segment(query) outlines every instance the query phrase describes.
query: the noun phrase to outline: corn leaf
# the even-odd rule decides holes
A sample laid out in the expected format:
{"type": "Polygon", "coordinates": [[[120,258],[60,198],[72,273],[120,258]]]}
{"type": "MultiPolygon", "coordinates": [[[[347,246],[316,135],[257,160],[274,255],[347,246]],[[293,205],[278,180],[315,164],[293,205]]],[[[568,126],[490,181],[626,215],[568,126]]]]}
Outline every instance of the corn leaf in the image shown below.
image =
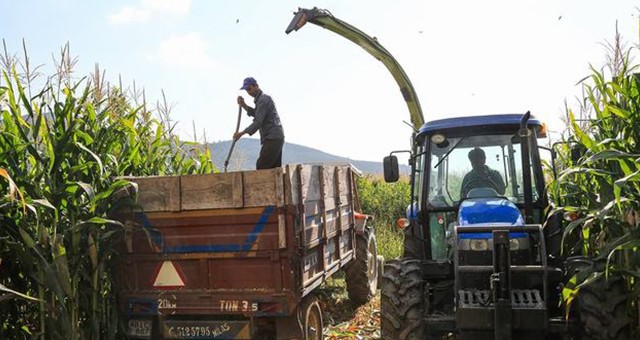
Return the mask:
{"type": "Polygon", "coordinates": [[[0,291],[14,295],[15,295],[24,299],[25,299],[32,301],[39,302],[42,301],[34,297],[24,294],[8,288],[1,283],[0,284],[0,291]]]}

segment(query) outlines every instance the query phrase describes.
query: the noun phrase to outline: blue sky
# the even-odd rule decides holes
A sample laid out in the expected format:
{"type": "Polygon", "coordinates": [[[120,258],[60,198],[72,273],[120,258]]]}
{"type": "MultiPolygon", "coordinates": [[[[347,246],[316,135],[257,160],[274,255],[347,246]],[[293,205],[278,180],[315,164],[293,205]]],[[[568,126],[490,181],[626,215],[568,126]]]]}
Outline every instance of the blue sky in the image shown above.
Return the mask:
{"type": "MultiPolygon", "coordinates": [[[[602,44],[613,39],[616,27],[631,47],[638,43],[638,2],[627,0],[485,0],[426,1],[422,0],[276,1],[137,0],[128,1],[34,0],[0,0],[3,18],[0,24],[0,38],[4,39],[10,53],[20,54],[24,38],[32,64],[44,64],[43,73],[49,73],[53,65],[52,58],[69,41],[72,56],[77,56],[76,77],[85,76],[98,63],[110,81],[116,84],[120,75],[124,85],[145,88],[147,100],[153,102],[161,98],[162,89],[173,106],[172,116],[183,139],[193,139],[194,124],[200,140],[204,136],[211,142],[230,139],[235,129],[237,109],[236,96],[245,92],[238,90],[245,75],[255,76],[263,90],[274,98],[283,122],[287,141],[355,159],[380,161],[389,151],[409,148],[410,128],[402,121],[409,121],[409,115],[395,82],[384,66],[353,43],[311,24],[287,36],[284,31],[297,7],[328,9],[337,17],[376,37],[402,65],[417,91],[426,120],[452,116],[523,112],[528,110],[548,123],[552,131],[561,131],[565,100],[574,108],[581,88],[575,83],[589,74],[589,65],[604,66],[606,51],[602,44]]],[[[251,121],[244,115],[242,126],[247,126],[251,121]]]]}

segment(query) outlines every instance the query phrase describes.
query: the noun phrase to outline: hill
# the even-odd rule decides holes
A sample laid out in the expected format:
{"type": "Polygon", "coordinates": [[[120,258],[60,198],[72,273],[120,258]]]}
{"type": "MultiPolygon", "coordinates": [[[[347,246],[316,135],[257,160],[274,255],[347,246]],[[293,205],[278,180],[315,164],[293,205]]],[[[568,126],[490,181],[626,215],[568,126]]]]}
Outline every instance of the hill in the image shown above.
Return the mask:
{"type": "MultiPolygon", "coordinates": [[[[313,148],[291,143],[285,143],[283,150],[283,164],[295,163],[334,162],[347,162],[352,164],[357,168],[365,173],[374,174],[383,174],[382,162],[356,160],[345,157],[333,155],[313,148]]],[[[242,138],[236,143],[229,163],[228,170],[246,170],[255,169],[255,164],[259,153],[260,145],[258,139],[250,138],[242,138]]],[[[224,167],[224,162],[228,154],[231,143],[231,140],[210,143],[210,148],[212,152],[212,157],[216,167],[221,171],[224,167]]],[[[401,165],[401,173],[409,173],[409,167],[405,165],[401,165]]]]}

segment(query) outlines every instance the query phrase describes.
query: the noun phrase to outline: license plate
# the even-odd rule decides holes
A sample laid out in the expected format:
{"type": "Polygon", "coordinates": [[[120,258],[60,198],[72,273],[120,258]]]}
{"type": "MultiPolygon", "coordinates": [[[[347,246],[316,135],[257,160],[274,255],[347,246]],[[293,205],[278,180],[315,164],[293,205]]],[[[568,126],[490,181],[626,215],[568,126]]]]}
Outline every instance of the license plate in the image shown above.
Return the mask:
{"type": "Polygon", "coordinates": [[[249,321],[193,321],[171,320],[164,320],[163,335],[165,339],[251,339],[249,321]]]}
{"type": "Polygon", "coordinates": [[[128,325],[128,333],[129,337],[149,339],[151,338],[151,330],[152,324],[151,320],[129,320],[128,325]]]}

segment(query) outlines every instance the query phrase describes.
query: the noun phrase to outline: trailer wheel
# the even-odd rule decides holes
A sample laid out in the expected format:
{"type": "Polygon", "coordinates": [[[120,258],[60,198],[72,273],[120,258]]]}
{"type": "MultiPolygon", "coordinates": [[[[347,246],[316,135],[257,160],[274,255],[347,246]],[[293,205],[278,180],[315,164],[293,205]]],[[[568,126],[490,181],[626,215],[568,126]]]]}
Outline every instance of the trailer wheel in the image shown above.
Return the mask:
{"type": "Polygon", "coordinates": [[[578,310],[583,332],[583,339],[600,339],[604,340],[623,339],[631,339],[630,319],[627,313],[627,309],[628,295],[625,286],[624,280],[620,277],[610,277],[608,280],[602,277],[597,280],[579,289],[577,298],[578,302],[578,310]]]}
{"type": "Polygon", "coordinates": [[[382,279],[384,271],[385,260],[383,256],[378,254],[377,259],[377,273],[378,277],[377,282],[377,289],[381,289],[382,283],[382,279]]]}
{"type": "Polygon", "coordinates": [[[323,322],[322,311],[319,303],[317,297],[313,295],[309,295],[304,299],[299,308],[300,318],[304,340],[323,340],[323,322]]]}
{"type": "Polygon", "coordinates": [[[424,288],[421,272],[420,260],[411,259],[395,259],[387,262],[384,271],[381,294],[381,334],[383,340],[411,340],[424,339],[426,332],[423,321],[423,315],[428,303],[423,292],[424,288]]]}
{"type": "Polygon", "coordinates": [[[350,300],[358,305],[364,304],[371,300],[375,295],[378,287],[378,256],[376,240],[373,231],[369,229],[365,229],[365,234],[356,236],[356,258],[345,268],[346,276],[347,291],[350,300]]]}

